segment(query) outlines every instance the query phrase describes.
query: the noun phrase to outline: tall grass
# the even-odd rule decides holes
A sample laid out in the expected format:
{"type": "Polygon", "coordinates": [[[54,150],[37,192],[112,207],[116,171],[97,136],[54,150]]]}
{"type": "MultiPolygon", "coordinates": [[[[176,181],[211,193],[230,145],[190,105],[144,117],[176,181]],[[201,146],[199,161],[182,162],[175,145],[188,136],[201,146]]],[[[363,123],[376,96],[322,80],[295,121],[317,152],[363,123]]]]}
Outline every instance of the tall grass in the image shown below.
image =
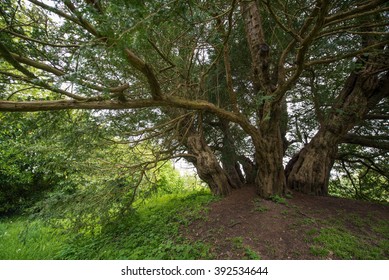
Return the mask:
{"type": "Polygon", "coordinates": [[[5,260],[42,260],[55,259],[59,252],[64,248],[66,236],[55,230],[44,225],[44,222],[38,220],[30,221],[24,218],[19,218],[14,220],[9,219],[0,221],[0,259],[5,260]]]}

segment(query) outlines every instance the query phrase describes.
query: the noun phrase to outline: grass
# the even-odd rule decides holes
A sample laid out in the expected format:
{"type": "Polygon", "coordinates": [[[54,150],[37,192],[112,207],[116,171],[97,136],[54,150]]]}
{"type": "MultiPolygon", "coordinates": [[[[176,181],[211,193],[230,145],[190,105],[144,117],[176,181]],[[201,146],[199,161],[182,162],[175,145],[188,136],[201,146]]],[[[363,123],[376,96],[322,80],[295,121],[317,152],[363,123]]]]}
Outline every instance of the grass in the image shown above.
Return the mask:
{"type": "MultiPolygon", "coordinates": [[[[194,220],[204,219],[207,209],[205,205],[215,199],[208,191],[202,190],[195,191],[174,193],[137,201],[134,205],[135,211],[131,214],[102,227],[101,230],[88,232],[64,231],[49,226],[40,220],[29,220],[25,217],[0,220],[0,259],[26,260],[65,259],[195,259],[211,259],[215,257],[211,253],[211,245],[187,240],[180,233],[194,220]]],[[[294,227],[306,229],[306,239],[310,246],[310,251],[313,255],[323,259],[389,259],[389,221],[363,218],[355,215],[342,219],[320,220],[312,218],[304,218],[294,227]]],[[[244,236],[228,238],[232,248],[244,259],[261,259],[260,255],[244,242],[244,236]]],[[[253,199],[254,211],[264,212],[269,210],[261,204],[261,199],[253,199]]],[[[287,218],[291,214],[289,210],[284,210],[280,213],[287,218]]],[[[265,246],[270,250],[274,249],[269,244],[265,246]]],[[[241,221],[231,220],[232,225],[241,221]]]]}
{"type": "Polygon", "coordinates": [[[307,231],[308,236],[312,237],[312,243],[310,250],[313,255],[323,258],[331,258],[353,260],[353,259],[364,260],[370,260],[389,259],[389,221],[379,220],[373,217],[369,218],[354,214],[341,215],[343,218],[332,219],[321,221],[322,227],[321,229],[314,228],[307,231]]]}
{"type": "Polygon", "coordinates": [[[14,260],[43,260],[56,259],[57,254],[65,247],[65,239],[66,237],[57,231],[44,225],[42,221],[37,220],[30,222],[22,218],[14,220],[4,220],[0,221],[0,259],[5,260],[11,259],[14,260]]]}
{"type": "Polygon", "coordinates": [[[84,234],[68,233],[64,235],[58,230],[44,226],[43,222],[21,220],[15,221],[5,220],[0,223],[0,259],[207,259],[211,258],[208,246],[200,242],[194,243],[184,239],[180,234],[180,229],[192,221],[201,218],[204,205],[214,199],[207,190],[165,195],[142,201],[138,201],[135,205],[137,210],[131,215],[104,227],[99,234],[84,234]]]}
{"type": "Polygon", "coordinates": [[[313,239],[313,244],[310,248],[311,253],[317,256],[327,258],[335,258],[351,260],[353,259],[368,260],[387,259],[387,257],[389,242],[381,242],[377,245],[374,245],[366,239],[366,237],[354,235],[343,228],[328,227],[321,229],[313,239]]]}

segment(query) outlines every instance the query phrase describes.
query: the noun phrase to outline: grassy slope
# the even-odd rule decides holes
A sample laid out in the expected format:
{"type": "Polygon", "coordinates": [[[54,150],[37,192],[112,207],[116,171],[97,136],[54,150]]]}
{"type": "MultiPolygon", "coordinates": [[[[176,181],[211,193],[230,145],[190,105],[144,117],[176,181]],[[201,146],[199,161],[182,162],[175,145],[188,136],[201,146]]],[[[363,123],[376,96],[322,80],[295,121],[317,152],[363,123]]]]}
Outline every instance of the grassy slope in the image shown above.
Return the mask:
{"type": "MultiPolygon", "coordinates": [[[[137,211],[129,217],[124,217],[119,223],[115,223],[103,229],[99,235],[64,234],[60,231],[46,226],[38,220],[30,221],[24,218],[0,221],[0,259],[210,259],[214,258],[215,245],[185,239],[179,229],[193,222],[201,223],[205,221],[205,205],[214,199],[209,193],[202,191],[195,192],[166,195],[136,203],[137,211]]],[[[350,213],[342,218],[332,219],[324,219],[300,217],[294,222],[301,222],[298,227],[298,232],[309,246],[311,258],[326,259],[330,258],[351,259],[389,259],[389,221],[363,217],[350,213]]],[[[232,245],[227,249],[236,251],[235,255],[251,259],[257,259],[261,257],[261,251],[245,243],[244,231],[235,236],[227,236],[224,231],[219,231],[218,241],[223,238],[232,245]]],[[[269,201],[265,212],[254,203],[251,212],[257,215],[270,215],[279,208],[281,218],[289,220],[296,216],[301,211],[278,201],[269,201]],[[273,210],[268,209],[274,206],[273,210]]],[[[209,231],[215,232],[217,224],[213,223],[209,231]]]]}
{"type": "Polygon", "coordinates": [[[73,234],[61,235],[60,231],[49,228],[39,221],[30,222],[26,219],[10,220],[3,220],[0,224],[0,259],[189,259],[210,258],[207,245],[200,243],[190,243],[179,235],[179,226],[188,223],[193,219],[197,219],[204,204],[214,199],[208,192],[200,191],[195,192],[166,195],[137,203],[137,211],[130,217],[124,218],[118,223],[113,224],[103,229],[100,235],[79,235],[73,234]]]}

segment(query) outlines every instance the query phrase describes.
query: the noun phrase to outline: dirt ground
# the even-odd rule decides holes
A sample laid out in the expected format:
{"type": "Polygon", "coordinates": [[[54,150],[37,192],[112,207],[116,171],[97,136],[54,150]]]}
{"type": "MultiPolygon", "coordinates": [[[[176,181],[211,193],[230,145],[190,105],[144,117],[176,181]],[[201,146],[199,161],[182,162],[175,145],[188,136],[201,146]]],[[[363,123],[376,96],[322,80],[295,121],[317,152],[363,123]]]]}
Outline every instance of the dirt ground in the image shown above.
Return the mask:
{"type": "Polygon", "coordinates": [[[262,259],[337,259],[336,255],[330,255],[322,257],[313,254],[310,249],[314,238],[310,232],[318,232],[323,228],[332,226],[337,223],[353,234],[376,234],[370,227],[377,221],[389,221],[389,206],[380,204],[332,197],[317,197],[294,193],[291,198],[278,202],[261,199],[257,196],[254,187],[246,187],[235,191],[232,195],[211,204],[205,213],[203,218],[192,223],[185,231],[188,238],[194,241],[201,241],[211,245],[211,251],[216,259],[239,259],[250,258],[250,254],[255,253],[262,259]]]}

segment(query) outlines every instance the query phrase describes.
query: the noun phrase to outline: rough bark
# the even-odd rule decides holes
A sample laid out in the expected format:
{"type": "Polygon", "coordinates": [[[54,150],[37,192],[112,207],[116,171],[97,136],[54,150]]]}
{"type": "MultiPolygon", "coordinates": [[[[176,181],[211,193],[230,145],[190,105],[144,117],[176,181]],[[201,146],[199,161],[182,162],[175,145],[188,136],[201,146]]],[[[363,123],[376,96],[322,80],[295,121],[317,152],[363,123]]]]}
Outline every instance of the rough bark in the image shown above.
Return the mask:
{"type": "Polygon", "coordinates": [[[194,156],[189,160],[193,163],[197,171],[198,176],[205,182],[207,183],[210,188],[211,192],[216,195],[228,195],[232,189],[237,187],[231,179],[228,174],[220,165],[218,160],[213,152],[207,144],[204,139],[203,134],[195,132],[190,132],[187,137],[186,141],[186,145],[189,153],[194,156]]]}
{"type": "Polygon", "coordinates": [[[251,135],[255,148],[255,158],[258,168],[256,176],[255,183],[258,188],[258,192],[261,197],[267,198],[273,195],[279,195],[283,194],[286,187],[286,183],[283,165],[282,163],[284,151],[284,147],[281,133],[282,121],[281,123],[282,109],[281,99],[275,97],[276,86],[272,82],[270,78],[270,48],[266,41],[264,31],[262,25],[262,18],[256,1],[240,1],[241,11],[244,21],[247,40],[249,47],[252,60],[254,90],[256,91],[259,102],[257,110],[258,124],[258,128],[256,132],[251,135]]]}
{"type": "Polygon", "coordinates": [[[261,136],[260,142],[256,144],[256,161],[258,168],[257,174],[255,182],[258,187],[258,192],[261,197],[267,198],[273,195],[283,195],[286,188],[286,182],[284,170],[282,163],[283,155],[283,143],[280,131],[276,128],[276,132],[261,136]]]}
{"type": "Polygon", "coordinates": [[[288,187],[294,190],[309,194],[320,195],[327,195],[330,172],[335,160],[337,152],[337,147],[342,141],[350,130],[364,118],[368,111],[372,108],[384,97],[388,95],[389,89],[389,76],[388,74],[379,80],[377,76],[363,72],[357,73],[359,74],[354,73],[349,76],[344,88],[335,103],[334,110],[327,119],[313,139],[305,146],[295,158],[290,161],[286,169],[288,187]]]}
{"type": "Polygon", "coordinates": [[[289,162],[286,168],[288,187],[295,191],[313,195],[328,195],[328,185],[331,168],[332,168],[337,151],[337,144],[339,137],[335,134],[321,130],[311,141],[308,145],[301,150],[298,155],[289,162]]]}
{"type": "Polygon", "coordinates": [[[227,121],[222,119],[220,121],[220,127],[223,133],[223,145],[221,149],[221,160],[223,168],[228,174],[235,187],[240,188],[244,183],[244,177],[240,169],[239,164],[239,157],[237,154],[236,149],[229,125],[231,124],[227,121]]]}

